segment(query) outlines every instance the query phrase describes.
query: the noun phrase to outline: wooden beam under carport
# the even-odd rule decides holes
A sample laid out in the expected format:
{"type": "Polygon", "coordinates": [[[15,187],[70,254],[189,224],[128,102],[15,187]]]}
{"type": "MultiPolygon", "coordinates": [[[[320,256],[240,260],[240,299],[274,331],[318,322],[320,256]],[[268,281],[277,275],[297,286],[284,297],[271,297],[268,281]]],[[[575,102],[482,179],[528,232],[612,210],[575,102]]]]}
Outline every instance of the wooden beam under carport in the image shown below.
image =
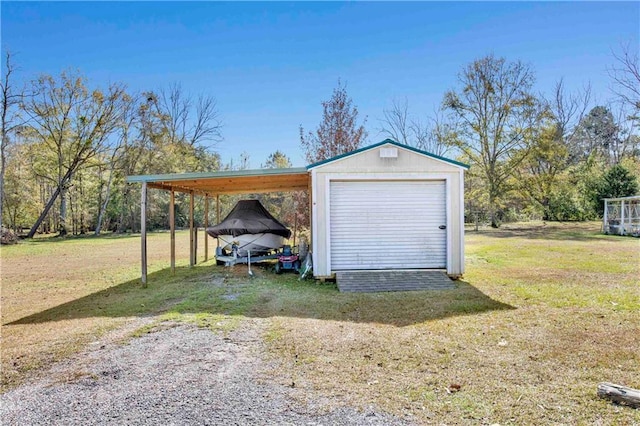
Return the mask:
{"type": "Polygon", "coordinates": [[[143,287],[147,288],[147,246],[146,223],[146,215],[147,193],[147,183],[143,181],[141,192],[141,279],[143,287]]]}
{"type": "Polygon", "coordinates": [[[283,192],[303,190],[307,190],[309,184],[306,182],[296,182],[293,184],[288,184],[283,182],[263,184],[259,187],[252,186],[251,182],[244,182],[233,186],[226,183],[219,184],[213,183],[184,185],[186,184],[169,184],[165,182],[158,183],[156,182],[148,184],[149,188],[159,189],[167,191],[173,190],[178,192],[189,193],[193,192],[198,195],[204,195],[208,193],[213,193],[221,195],[246,194],[252,194],[274,192],[283,192]]]}
{"type": "Polygon", "coordinates": [[[169,222],[170,220],[170,237],[171,241],[170,246],[170,254],[171,258],[170,262],[172,274],[175,274],[175,213],[175,191],[171,190],[170,193],[169,222]]]}
{"type": "Polygon", "coordinates": [[[209,196],[205,194],[204,219],[204,262],[208,261],[208,240],[206,232],[206,230],[209,226],[209,196]]]}
{"type": "MultiPolygon", "coordinates": [[[[220,202],[219,195],[216,195],[216,224],[219,224],[220,222],[220,213],[221,215],[220,206],[220,202]]],[[[216,247],[218,248],[220,247],[220,243],[218,238],[216,238],[217,243],[216,247]]],[[[218,255],[218,251],[216,249],[216,255],[218,255]]]]}

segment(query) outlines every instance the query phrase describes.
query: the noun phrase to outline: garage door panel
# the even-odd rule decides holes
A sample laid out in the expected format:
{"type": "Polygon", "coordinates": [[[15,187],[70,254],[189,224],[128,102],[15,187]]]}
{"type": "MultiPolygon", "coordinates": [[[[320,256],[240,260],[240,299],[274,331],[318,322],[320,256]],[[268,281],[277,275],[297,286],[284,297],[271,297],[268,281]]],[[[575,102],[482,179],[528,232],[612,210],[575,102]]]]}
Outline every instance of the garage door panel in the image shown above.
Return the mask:
{"type": "Polygon", "coordinates": [[[438,228],[446,223],[446,201],[444,181],[379,181],[339,182],[333,181],[330,185],[330,208],[331,258],[332,270],[362,269],[429,268],[444,268],[446,264],[446,231],[438,228]]]}

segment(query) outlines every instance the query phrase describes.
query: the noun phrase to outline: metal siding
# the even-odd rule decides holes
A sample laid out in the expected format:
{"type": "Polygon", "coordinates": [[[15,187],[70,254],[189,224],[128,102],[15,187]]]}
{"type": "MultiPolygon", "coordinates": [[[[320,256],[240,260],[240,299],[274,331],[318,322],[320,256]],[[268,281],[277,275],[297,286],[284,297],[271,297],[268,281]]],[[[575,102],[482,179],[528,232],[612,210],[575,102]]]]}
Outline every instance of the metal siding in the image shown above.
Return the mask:
{"type": "Polygon", "coordinates": [[[447,225],[446,216],[446,198],[445,181],[332,181],[330,185],[330,230],[331,270],[434,268],[446,268],[446,231],[438,228],[442,225],[447,225]]]}

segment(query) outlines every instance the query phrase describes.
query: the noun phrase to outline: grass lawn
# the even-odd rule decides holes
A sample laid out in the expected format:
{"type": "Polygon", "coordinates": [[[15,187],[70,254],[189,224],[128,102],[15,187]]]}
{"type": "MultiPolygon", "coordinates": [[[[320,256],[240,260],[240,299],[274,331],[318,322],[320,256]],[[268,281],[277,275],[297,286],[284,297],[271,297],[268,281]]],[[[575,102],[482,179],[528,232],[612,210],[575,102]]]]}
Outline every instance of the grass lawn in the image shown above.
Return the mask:
{"type": "MultiPolygon", "coordinates": [[[[616,406],[595,397],[596,384],[604,380],[640,389],[640,243],[639,239],[599,235],[599,223],[563,224],[528,223],[466,233],[467,273],[454,290],[369,294],[340,294],[334,285],[299,280],[293,275],[278,276],[258,268],[256,278],[247,279],[246,267],[222,268],[210,261],[191,268],[180,262],[175,276],[168,271],[169,243],[168,234],[151,234],[149,241],[150,269],[149,288],[142,289],[138,280],[139,237],[114,237],[35,241],[2,248],[2,387],[8,390],[51,362],[79,351],[103,332],[130,324],[145,316],[156,321],[173,320],[188,321],[223,332],[249,317],[263,318],[269,325],[265,338],[272,356],[280,361],[275,370],[264,373],[293,388],[295,398],[327,409],[343,403],[363,407],[374,404],[390,412],[427,424],[559,424],[640,424],[640,410],[616,406]]],[[[188,259],[188,235],[178,234],[178,259],[188,259]]]]}

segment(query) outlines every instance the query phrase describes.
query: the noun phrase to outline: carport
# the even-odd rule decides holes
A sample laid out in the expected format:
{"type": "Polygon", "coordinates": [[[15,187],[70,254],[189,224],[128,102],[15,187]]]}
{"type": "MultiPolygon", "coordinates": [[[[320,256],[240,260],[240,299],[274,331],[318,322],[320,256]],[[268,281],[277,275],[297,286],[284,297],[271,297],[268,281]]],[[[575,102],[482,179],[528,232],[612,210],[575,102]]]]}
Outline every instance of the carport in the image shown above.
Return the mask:
{"type": "MultiPolygon", "coordinates": [[[[216,220],[220,222],[220,195],[245,194],[307,190],[311,193],[310,174],[306,167],[300,168],[268,169],[172,174],[127,176],[127,183],[142,183],[141,194],[141,279],[144,287],[147,282],[147,233],[146,228],[147,192],[149,188],[162,190],[170,193],[169,215],[171,242],[171,270],[175,273],[175,192],[190,194],[189,215],[190,241],[190,266],[194,266],[196,262],[196,244],[194,222],[194,205],[196,196],[204,197],[204,227],[208,227],[209,206],[212,199],[215,199],[216,220]]],[[[204,254],[205,261],[208,260],[208,239],[205,237],[204,254]]]]}
{"type": "MultiPolygon", "coordinates": [[[[321,161],[303,168],[269,169],[161,175],[133,176],[127,178],[128,182],[142,183],[141,207],[142,257],[142,282],[146,284],[146,201],[148,188],[170,191],[171,269],[175,270],[174,192],[190,193],[190,265],[194,266],[196,258],[193,217],[195,195],[205,197],[205,227],[208,226],[209,199],[216,197],[216,221],[220,221],[219,195],[304,190],[309,190],[311,234],[311,251],[314,255],[314,278],[325,279],[360,271],[441,271],[454,279],[464,274],[464,174],[469,165],[388,140],[321,161]]],[[[367,286],[370,291],[383,290],[382,285],[367,286]]],[[[205,238],[205,260],[208,259],[208,243],[205,238]]],[[[349,291],[348,287],[338,285],[341,291],[349,291]]]]}

